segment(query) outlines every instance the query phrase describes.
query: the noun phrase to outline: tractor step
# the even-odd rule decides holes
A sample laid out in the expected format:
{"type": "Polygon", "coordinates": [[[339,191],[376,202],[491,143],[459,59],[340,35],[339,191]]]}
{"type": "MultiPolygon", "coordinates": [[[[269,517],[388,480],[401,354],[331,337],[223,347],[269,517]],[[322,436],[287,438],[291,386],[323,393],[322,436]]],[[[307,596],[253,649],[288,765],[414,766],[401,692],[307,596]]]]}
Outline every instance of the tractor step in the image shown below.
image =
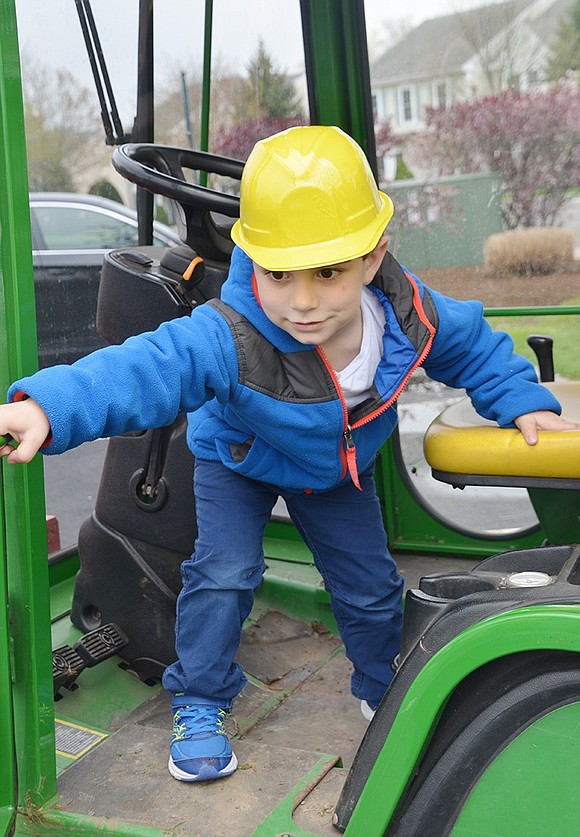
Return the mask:
{"type": "Polygon", "coordinates": [[[83,660],[87,667],[92,667],[114,655],[128,643],[128,639],[124,632],[114,623],[109,623],[85,634],[75,643],[73,647],[83,660]]]}
{"type": "Polygon", "coordinates": [[[76,681],[78,677],[84,669],[92,667],[114,655],[127,644],[128,638],[120,628],[114,623],[108,623],[82,636],[73,646],[65,645],[54,650],[52,656],[53,685],[54,699],[59,700],[62,696],[60,691],[63,687],[72,692],[79,687],[76,681]]]}
{"type": "Polygon", "coordinates": [[[76,679],[86,666],[79,654],[69,645],[65,645],[54,650],[52,654],[52,665],[53,681],[54,699],[59,700],[62,696],[59,689],[64,688],[73,691],[77,688],[76,679]]]}

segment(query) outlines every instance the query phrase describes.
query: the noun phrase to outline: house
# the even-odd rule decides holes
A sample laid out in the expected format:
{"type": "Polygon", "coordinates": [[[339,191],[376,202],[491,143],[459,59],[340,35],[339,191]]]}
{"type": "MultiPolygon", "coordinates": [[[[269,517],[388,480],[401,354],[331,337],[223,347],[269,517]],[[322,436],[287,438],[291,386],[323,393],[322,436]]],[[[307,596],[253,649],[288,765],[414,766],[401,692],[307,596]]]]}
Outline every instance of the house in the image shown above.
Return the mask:
{"type": "Polygon", "coordinates": [[[545,80],[544,67],[562,17],[571,7],[573,0],[510,0],[424,21],[374,62],[370,69],[376,120],[380,124],[390,119],[393,134],[404,135],[424,128],[426,107],[444,107],[453,103],[495,94],[509,88],[527,89],[545,80]]]}

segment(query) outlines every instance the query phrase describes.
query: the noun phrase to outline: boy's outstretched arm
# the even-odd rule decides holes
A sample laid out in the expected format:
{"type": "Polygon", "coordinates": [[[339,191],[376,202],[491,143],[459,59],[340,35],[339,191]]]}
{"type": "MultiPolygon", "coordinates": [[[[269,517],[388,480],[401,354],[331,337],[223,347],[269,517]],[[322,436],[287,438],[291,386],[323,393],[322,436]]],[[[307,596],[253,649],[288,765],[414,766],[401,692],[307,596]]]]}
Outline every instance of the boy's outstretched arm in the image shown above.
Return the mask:
{"type": "Polygon", "coordinates": [[[514,419],[514,423],[522,433],[526,442],[530,445],[535,445],[538,440],[538,430],[553,430],[557,431],[580,430],[580,423],[572,422],[566,420],[552,411],[544,410],[524,414],[514,419]]]}
{"type": "Polygon", "coordinates": [[[50,424],[45,412],[34,399],[29,398],[22,401],[0,405],[0,435],[10,435],[20,444],[15,448],[8,444],[3,445],[0,449],[0,456],[7,456],[7,461],[12,464],[27,463],[32,459],[46,440],[50,433],[50,424]]]}

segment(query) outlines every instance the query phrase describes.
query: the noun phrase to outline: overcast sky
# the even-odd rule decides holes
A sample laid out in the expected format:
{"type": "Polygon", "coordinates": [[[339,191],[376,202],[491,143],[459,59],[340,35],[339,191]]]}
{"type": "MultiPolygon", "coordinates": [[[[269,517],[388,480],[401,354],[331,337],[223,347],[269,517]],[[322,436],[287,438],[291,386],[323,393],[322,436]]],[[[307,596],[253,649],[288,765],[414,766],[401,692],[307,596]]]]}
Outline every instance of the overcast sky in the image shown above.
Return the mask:
{"type": "MultiPolygon", "coordinates": [[[[231,62],[232,66],[244,68],[255,51],[259,36],[264,39],[268,51],[279,69],[289,72],[299,69],[302,61],[300,23],[298,0],[214,0],[214,58],[231,62]]],[[[16,0],[22,61],[37,59],[50,67],[65,67],[75,74],[80,83],[92,89],[93,85],[74,0],[16,0]]],[[[161,80],[172,71],[200,63],[202,53],[204,0],[154,0],[156,23],[155,37],[156,77],[161,80]]],[[[92,0],[92,8],[120,108],[133,107],[136,69],[136,46],[137,0],[92,0]]],[[[484,0],[417,0],[366,0],[365,4],[369,42],[373,45],[390,24],[395,28],[403,21],[413,26],[424,20],[476,5],[486,5],[484,0]]]]}

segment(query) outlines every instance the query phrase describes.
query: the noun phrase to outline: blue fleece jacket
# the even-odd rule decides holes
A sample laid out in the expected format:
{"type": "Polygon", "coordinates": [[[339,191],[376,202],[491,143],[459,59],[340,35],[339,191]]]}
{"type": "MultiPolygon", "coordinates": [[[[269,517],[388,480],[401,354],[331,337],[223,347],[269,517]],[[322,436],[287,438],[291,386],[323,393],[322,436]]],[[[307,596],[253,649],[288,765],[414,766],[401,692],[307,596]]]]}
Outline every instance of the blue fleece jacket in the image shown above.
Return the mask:
{"type": "Polygon", "coordinates": [[[52,434],[42,452],[55,455],[90,440],[170,424],[182,411],[188,414],[188,445],[196,456],[218,460],[244,475],[292,490],[328,490],[368,466],[397,423],[394,402],[415,368],[421,363],[429,376],[450,386],[466,389],[478,413],[507,427],[522,413],[543,409],[560,412],[559,404],[547,389],[538,384],[533,365],[514,352],[510,336],[492,331],[483,317],[481,303],[456,301],[424,287],[418,278],[403,269],[389,256],[371,287],[383,304],[386,320],[382,358],[376,373],[372,399],[348,415],[336,378],[319,347],[303,345],[267,319],[254,294],[251,260],[236,247],[220,302],[200,305],[191,314],[162,324],[156,331],[130,338],[125,343],[100,350],[68,366],[50,367],[12,384],[8,396],[11,401],[25,393],[41,405],[49,418],[52,434]]]}

